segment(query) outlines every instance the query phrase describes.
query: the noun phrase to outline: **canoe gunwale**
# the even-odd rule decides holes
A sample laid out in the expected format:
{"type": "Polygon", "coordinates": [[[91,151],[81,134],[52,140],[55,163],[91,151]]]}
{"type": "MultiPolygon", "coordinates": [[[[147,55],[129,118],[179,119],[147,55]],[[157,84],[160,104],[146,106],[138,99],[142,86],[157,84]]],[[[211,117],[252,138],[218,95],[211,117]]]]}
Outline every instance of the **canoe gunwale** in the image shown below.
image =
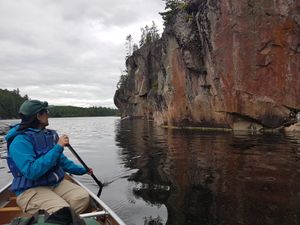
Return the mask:
{"type": "Polygon", "coordinates": [[[7,192],[12,183],[13,182],[10,182],[2,188],[0,190],[0,208],[4,207],[5,205],[5,200],[7,195],[5,196],[2,195],[6,192],[7,192]]]}
{"type": "Polygon", "coordinates": [[[10,182],[2,188],[0,190],[0,194],[1,194],[11,186],[12,182],[10,182]]]}
{"type": "MultiPolygon", "coordinates": [[[[72,175],[68,175],[69,179],[75,183],[80,186],[87,191],[92,199],[101,206],[103,215],[105,215],[110,216],[112,220],[113,220],[119,225],[126,225],[116,213],[110,208],[98,197],[80,182],[73,176],[72,175]]],[[[9,190],[10,185],[11,187],[12,182],[10,182],[2,188],[0,189],[0,208],[1,208],[5,207],[5,196],[7,196],[8,195],[4,192],[8,192],[9,190]],[[5,195],[2,200],[1,196],[1,195],[5,195]],[[4,205],[2,205],[3,203],[4,205]]],[[[88,214],[90,213],[85,213],[88,214]]],[[[94,213],[96,213],[95,211],[94,213]]]]}
{"type": "Polygon", "coordinates": [[[110,209],[103,201],[87,188],[80,182],[72,176],[70,174],[71,179],[80,186],[86,190],[89,194],[103,209],[104,210],[120,225],[126,225],[115,212],[110,209]]]}

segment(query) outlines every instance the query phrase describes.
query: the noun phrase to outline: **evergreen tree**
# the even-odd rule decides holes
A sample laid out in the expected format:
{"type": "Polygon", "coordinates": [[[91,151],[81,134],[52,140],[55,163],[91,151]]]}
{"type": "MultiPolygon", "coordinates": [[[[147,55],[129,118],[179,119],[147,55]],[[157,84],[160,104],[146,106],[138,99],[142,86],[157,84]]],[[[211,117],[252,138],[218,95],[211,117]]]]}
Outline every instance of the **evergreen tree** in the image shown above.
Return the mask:
{"type": "Polygon", "coordinates": [[[160,37],[159,32],[158,34],[158,29],[154,21],[152,21],[152,25],[150,28],[147,24],[144,28],[141,28],[142,35],[141,33],[140,47],[141,47],[146,44],[153,42],[159,39],[160,37]]]}
{"type": "Polygon", "coordinates": [[[123,88],[126,84],[128,79],[128,75],[127,70],[123,70],[122,72],[121,70],[121,75],[118,83],[117,84],[117,89],[123,88]]]}
{"type": "Polygon", "coordinates": [[[26,100],[28,99],[28,96],[26,94],[23,98],[20,94],[20,93],[19,89],[17,89],[10,91],[6,89],[0,89],[0,118],[5,119],[14,118],[18,118],[18,113],[20,105],[26,100]]]}
{"type": "Polygon", "coordinates": [[[159,31],[154,21],[152,21],[152,27],[150,29],[151,36],[152,42],[158,40],[160,37],[159,32],[158,34],[159,31]]]}
{"type": "Polygon", "coordinates": [[[132,45],[132,41],[133,39],[130,33],[128,36],[127,34],[125,46],[126,46],[126,58],[127,58],[132,55],[133,50],[132,45]]]}
{"type": "Polygon", "coordinates": [[[179,5],[185,2],[184,0],[163,0],[165,3],[165,12],[161,12],[159,13],[162,17],[164,21],[164,25],[167,25],[170,21],[174,14],[176,14],[179,5]]]}
{"type": "Polygon", "coordinates": [[[54,106],[54,107],[50,109],[50,116],[53,117],[81,117],[100,116],[114,116],[118,115],[118,111],[119,110],[110,108],[104,107],[94,107],[96,106],[86,108],[82,107],[68,106],[54,106]]]}
{"type": "Polygon", "coordinates": [[[146,40],[145,36],[146,38],[146,33],[144,28],[141,28],[141,34],[142,32],[140,41],[139,43],[141,48],[145,43],[145,38],[146,40]]]}
{"type": "MultiPolygon", "coordinates": [[[[75,117],[90,116],[113,116],[118,115],[118,110],[110,108],[102,107],[91,107],[87,108],[70,106],[55,106],[50,109],[50,117],[72,117],[77,116],[75,117]]],[[[10,91],[6,89],[0,89],[0,119],[6,119],[17,118],[19,117],[18,112],[21,105],[24,101],[29,99],[26,94],[23,98],[20,94],[19,89],[14,90],[10,91]]]]}

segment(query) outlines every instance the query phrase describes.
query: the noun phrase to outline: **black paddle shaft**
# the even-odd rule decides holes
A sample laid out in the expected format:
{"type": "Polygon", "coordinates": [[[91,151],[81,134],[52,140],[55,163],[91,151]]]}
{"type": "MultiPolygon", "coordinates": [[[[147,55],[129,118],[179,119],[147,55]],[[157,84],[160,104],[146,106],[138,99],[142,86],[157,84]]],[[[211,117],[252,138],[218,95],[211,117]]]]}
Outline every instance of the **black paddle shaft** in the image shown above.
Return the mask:
{"type": "MultiPolygon", "coordinates": [[[[77,153],[74,149],[69,143],[67,146],[69,149],[74,155],[87,171],[91,170],[90,169],[77,153]]],[[[92,173],[90,174],[91,176],[98,185],[99,187],[99,191],[97,195],[99,197],[101,194],[103,186],[102,182],[98,180],[96,176],[92,173]]]]}

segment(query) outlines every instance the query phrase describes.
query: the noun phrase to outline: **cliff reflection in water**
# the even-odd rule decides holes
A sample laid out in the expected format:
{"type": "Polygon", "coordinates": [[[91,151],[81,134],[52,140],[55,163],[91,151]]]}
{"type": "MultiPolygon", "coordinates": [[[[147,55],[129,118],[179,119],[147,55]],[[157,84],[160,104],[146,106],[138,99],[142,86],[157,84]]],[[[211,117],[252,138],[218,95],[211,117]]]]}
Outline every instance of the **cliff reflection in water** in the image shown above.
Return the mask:
{"type": "Polygon", "coordinates": [[[168,211],[168,218],[145,219],[145,224],[159,224],[166,220],[168,225],[207,224],[289,224],[300,224],[300,138],[281,134],[260,134],[255,135],[226,133],[202,132],[193,130],[173,130],[156,127],[150,123],[139,120],[124,120],[118,124],[116,134],[116,142],[121,148],[121,157],[127,167],[139,170],[127,179],[137,183],[132,191],[137,198],[141,198],[148,203],[158,205],[164,204],[168,211]]]}

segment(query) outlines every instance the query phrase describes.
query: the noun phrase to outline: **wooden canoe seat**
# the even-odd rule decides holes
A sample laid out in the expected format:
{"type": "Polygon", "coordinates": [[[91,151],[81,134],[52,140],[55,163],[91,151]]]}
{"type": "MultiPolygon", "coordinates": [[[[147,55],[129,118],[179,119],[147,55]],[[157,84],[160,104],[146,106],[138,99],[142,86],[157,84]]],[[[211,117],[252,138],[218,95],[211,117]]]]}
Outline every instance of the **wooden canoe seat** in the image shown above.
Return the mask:
{"type": "Polygon", "coordinates": [[[23,210],[19,207],[3,207],[5,208],[0,208],[0,212],[20,212],[23,210]]]}
{"type": "Polygon", "coordinates": [[[16,207],[17,205],[16,201],[16,197],[9,197],[8,202],[5,206],[6,207],[16,207]]]}

